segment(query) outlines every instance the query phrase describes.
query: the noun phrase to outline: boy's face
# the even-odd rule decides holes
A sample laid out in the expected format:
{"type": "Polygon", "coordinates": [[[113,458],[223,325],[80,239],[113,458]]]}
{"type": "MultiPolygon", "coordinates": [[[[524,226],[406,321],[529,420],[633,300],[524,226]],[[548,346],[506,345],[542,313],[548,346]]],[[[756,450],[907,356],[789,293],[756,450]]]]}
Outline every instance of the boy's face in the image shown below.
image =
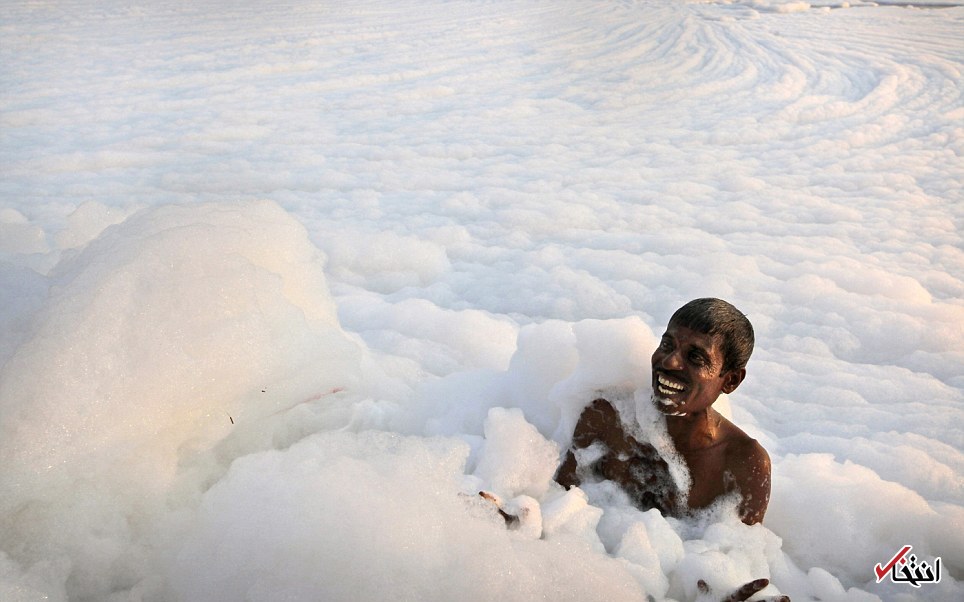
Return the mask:
{"type": "Polygon", "coordinates": [[[663,335],[659,345],[652,355],[652,384],[655,404],[661,412],[671,415],[690,414],[704,410],[713,404],[721,393],[730,393],[742,382],[745,370],[733,370],[723,373],[724,360],[721,337],[701,333],[686,327],[671,323],[663,335]]]}

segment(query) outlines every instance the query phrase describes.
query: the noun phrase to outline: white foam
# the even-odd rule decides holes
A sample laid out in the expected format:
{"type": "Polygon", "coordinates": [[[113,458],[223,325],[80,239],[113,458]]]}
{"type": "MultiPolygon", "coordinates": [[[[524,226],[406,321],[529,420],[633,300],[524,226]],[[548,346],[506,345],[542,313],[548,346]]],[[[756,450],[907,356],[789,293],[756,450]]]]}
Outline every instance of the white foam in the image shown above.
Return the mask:
{"type": "Polygon", "coordinates": [[[532,425],[525,421],[522,411],[517,409],[492,408],[488,413],[484,428],[485,441],[474,473],[490,488],[505,496],[512,497],[523,495],[542,497],[548,490],[559,461],[559,448],[555,443],[546,440],[532,425]]]}
{"type": "MultiPolygon", "coordinates": [[[[94,595],[110,585],[112,566],[150,533],[152,517],[164,507],[185,472],[191,489],[197,486],[193,458],[234,433],[235,445],[269,436],[272,414],[333,389],[358,389],[361,350],[339,330],[322,270],[323,258],[307,241],[303,228],[275,205],[264,203],[245,206],[162,207],[141,212],[88,245],[81,253],[57,266],[50,294],[33,319],[33,326],[0,373],[0,427],[3,433],[0,452],[4,464],[2,509],[5,540],[32,543],[17,556],[28,565],[65,554],[72,559],[71,586],[75,594],[94,595]]],[[[344,422],[329,398],[329,425],[344,422]]]]}
{"type": "Polygon", "coordinates": [[[163,601],[205,595],[255,599],[397,599],[695,599],[700,578],[719,596],[746,579],[765,576],[795,600],[961,599],[961,448],[964,256],[959,217],[962,141],[960,7],[812,0],[639,3],[386,2],[187,5],[162,0],[151,4],[6,2],[0,60],[5,65],[0,131],[0,598],[163,601]],[[690,298],[724,296],[749,315],[758,337],[746,380],[728,400],[734,422],[767,447],[774,464],[774,494],[764,526],[745,527],[725,503],[699,521],[683,522],[637,511],[606,482],[564,492],[550,481],[550,449],[566,450],[581,409],[596,396],[623,401],[626,416],[642,420],[649,409],[649,353],[671,312],[690,298]],[[872,569],[905,544],[946,566],[940,585],[875,584],[872,569]],[[506,530],[490,505],[458,495],[487,481],[508,490],[505,505],[540,517],[542,529],[506,530]]]}
{"type": "Polygon", "coordinates": [[[174,563],[172,583],[182,598],[271,600],[276,598],[343,600],[417,596],[435,600],[459,599],[482,600],[492,595],[520,601],[544,591],[563,597],[604,595],[644,601],[625,569],[589,554],[587,564],[571,565],[564,558],[586,554],[579,540],[560,536],[549,542],[534,541],[506,528],[501,518],[476,505],[478,497],[459,497],[457,479],[464,467],[467,448],[457,441],[405,438],[386,433],[327,433],[303,441],[284,453],[272,452],[250,455],[236,462],[229,473],[204,496],[196,521],[189,526],[185,542],[174,563]]]}

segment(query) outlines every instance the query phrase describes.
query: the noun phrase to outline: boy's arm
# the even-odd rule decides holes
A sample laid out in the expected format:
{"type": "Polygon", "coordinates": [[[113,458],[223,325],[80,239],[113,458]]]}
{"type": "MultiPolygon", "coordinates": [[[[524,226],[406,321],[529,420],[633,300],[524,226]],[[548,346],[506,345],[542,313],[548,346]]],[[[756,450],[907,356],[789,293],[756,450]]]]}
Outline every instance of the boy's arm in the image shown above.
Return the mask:
{"type": "Polygon", "coordinates": [[[733,449],[727,462],[729,470],[742,497],[738,510],[742,521],[749,525],[762,522],[767,509],[770,495],[771,479],[771,465],[769,456],[762,446],[755,440],[749,439],[733,449]]]}
{"type": "Polygon", "coordinates": [[[618,414],[611,404],[605,399],[596,399],[588,406],[582,412],[574,430],[572,444],[566,455],[555,476],[555,480],[567,489],[581,484],[577,474],[577,462],[573,450],[586,448],[598,441],[607,441],[607,435],[617,428],[622,433],[618,414]]]}

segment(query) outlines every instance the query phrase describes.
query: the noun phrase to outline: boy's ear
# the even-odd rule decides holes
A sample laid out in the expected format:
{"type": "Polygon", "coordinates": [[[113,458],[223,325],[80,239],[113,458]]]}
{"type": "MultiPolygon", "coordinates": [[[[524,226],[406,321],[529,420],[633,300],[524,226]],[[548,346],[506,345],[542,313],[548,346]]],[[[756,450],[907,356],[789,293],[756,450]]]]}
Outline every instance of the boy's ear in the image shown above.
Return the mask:
{"type": "Polygon", "coordinates": [[[729,394],[736,390],[743,381],[746,375],[745,367],[740,369],[732,370],[725,374],[722,389],[723,393],[729,394]]]}

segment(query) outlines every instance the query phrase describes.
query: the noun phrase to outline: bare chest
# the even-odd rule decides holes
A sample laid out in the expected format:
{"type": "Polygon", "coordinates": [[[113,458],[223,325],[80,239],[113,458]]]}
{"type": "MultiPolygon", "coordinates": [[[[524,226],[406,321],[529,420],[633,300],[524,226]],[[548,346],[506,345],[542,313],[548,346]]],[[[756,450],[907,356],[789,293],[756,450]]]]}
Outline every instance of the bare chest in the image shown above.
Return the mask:
{"type": "Polygon", "coordinates": [[[689,487],[684,497],[673,477],[668,463],[652,445],[639,442],[629,436],[615,445],[594,464],[593,471],[598,478],[611,480],[619,484],[636,506],[643,510],[655,508],[668,515],[679,516],[690,510],[706,508],[727,492],[728,488],[725,466],[725,446],[721,445],[711,448],[681,454],[689,474],[689,487]]]}

